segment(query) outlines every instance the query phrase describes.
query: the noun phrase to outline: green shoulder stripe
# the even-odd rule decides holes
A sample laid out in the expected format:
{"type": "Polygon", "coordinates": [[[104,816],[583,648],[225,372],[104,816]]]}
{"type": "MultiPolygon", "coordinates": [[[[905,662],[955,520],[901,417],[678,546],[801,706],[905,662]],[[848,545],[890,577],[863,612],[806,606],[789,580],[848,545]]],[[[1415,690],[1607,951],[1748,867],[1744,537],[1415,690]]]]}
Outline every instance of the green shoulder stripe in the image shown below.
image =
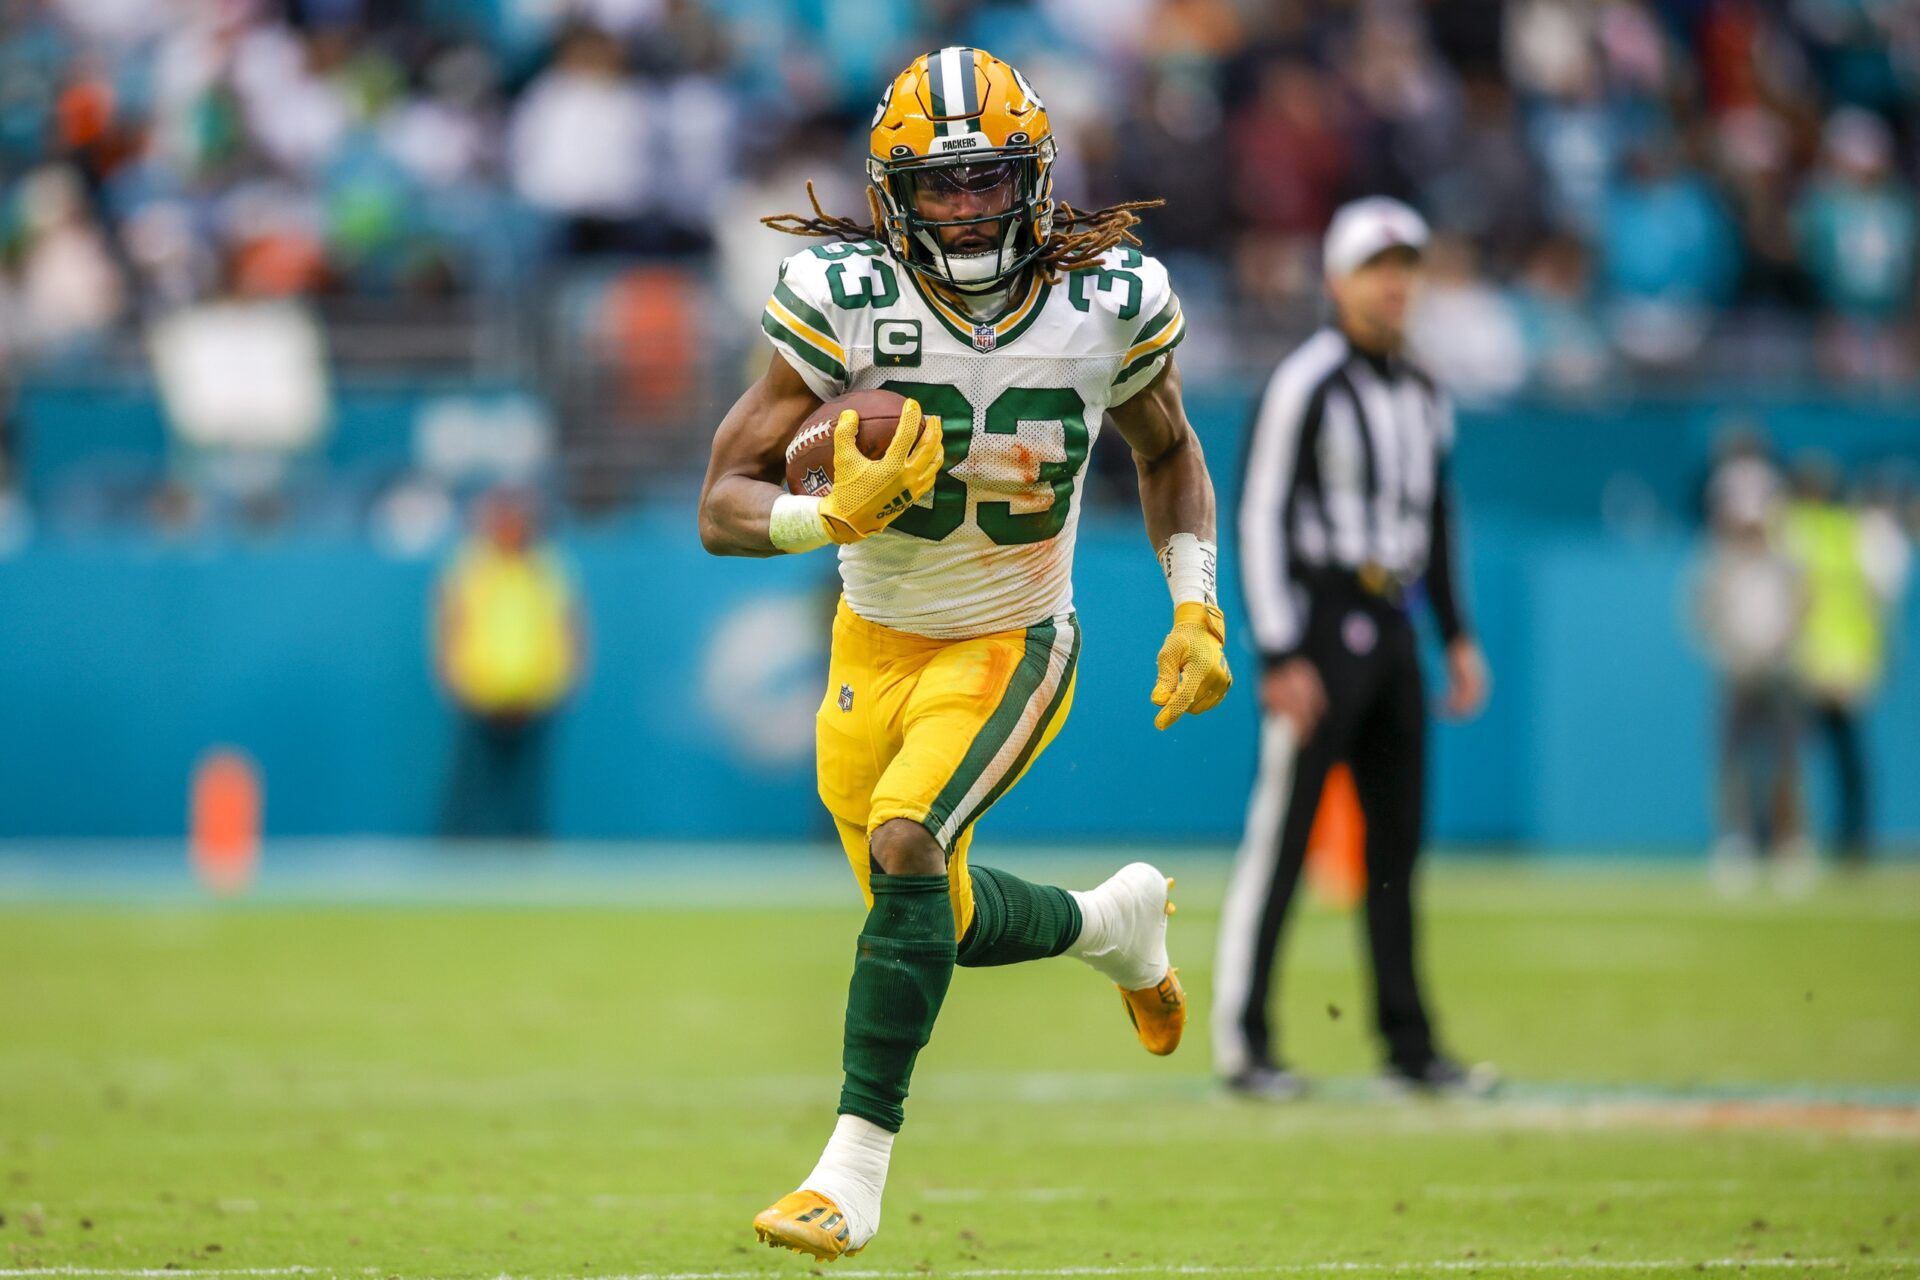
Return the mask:
{"type": "Polygon", "coordinates": [[[782,280],[774,289],[774,296],[797,317],[811,325],[824,335],[834,336],[834,331],[824,314],[803,300],[782,280]]]}
{"type": "Polygon", "coordinates": [[[1177,299],[1169,298],[1167,304],[1141,327],[1130,346],[1150,340],[1171,323],[1180,312],[1177,299]]]}
{"type": "Polygon", "coordinates": [[[762,311],[761,324],[764,331],[785,349],[836,381],[844,382],[848,376],[842,364],[784,326],[770,312],[762,311]]]}
{"type": "Polygon", "coordinates": [[[1179,345],[1186,333],[1186,326],[1182,323],[1171,339],[1162,345],[1143,355],[1124,367],[1114,378],[1111,385],[1118,385],[1128,380],[1179,345]]]}

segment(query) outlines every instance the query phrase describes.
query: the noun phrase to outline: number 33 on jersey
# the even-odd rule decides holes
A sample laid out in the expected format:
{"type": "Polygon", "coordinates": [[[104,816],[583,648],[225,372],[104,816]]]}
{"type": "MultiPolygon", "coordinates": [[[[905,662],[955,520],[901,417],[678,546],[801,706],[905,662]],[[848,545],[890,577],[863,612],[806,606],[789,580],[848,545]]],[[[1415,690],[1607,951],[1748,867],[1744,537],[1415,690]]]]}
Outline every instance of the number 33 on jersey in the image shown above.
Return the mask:
{"type": "Polygon", "coordinates": [[[942,418],[946,459],[933,492],[879,534],[839,549],[848,606],[870,622],[935,638],[961,638],[1024,627],[1071,613],[1071,558],[1087,456],[1106,412],[1151,383],[1185,333],[1181,311],[1161,263],[1130,248],[1111,249],[1098,264],[1049,284],[1032,274],[990,318],[976,319],[891,262],[878,241],[819,245],[787,259],[761,322],[771,342],[823,401],[851,390],[883,387],[918,400],[924,412],[942,418]]]}

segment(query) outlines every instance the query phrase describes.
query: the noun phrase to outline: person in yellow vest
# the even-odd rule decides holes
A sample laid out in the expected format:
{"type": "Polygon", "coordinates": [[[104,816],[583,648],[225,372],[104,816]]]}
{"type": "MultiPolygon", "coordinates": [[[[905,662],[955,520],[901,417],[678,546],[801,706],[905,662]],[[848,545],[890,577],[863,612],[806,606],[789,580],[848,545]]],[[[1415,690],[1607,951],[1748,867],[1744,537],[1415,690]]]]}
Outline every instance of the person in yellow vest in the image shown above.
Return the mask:
{"type": "Polygon", "coordinates": [[[475,527],[440,577],[436,605],[436,665],[444,688],[458,709],[460,721],[444,807],[443,833],[451,837],[534,838],[545,834],[549,736],[555,713],[580,680],[582,629],[577,593],[569,574],[550,545],[541,541],[533,508],[523,496],[503,491],[485,497],[476,509],[475,527]]]}
{"type": "Polygon", "coordinates": [[[1885,671],[1888,619],[1905,567],[1888,573],[1884,532],[1871,513],[1857,510],[1841,500],[1839,471],[1830,458],[1809,454],[1795,465],[1793,495],[1785,518],[1786,547],[1802,568],[1809,603],[1797,655],[1797,670],[1811,725],[1830,744],[1838,787],[1836,847],[1843,862],[1863,862],[1870,844],[1870,770],[1860,720],[1880,687],[1885,671]]]}

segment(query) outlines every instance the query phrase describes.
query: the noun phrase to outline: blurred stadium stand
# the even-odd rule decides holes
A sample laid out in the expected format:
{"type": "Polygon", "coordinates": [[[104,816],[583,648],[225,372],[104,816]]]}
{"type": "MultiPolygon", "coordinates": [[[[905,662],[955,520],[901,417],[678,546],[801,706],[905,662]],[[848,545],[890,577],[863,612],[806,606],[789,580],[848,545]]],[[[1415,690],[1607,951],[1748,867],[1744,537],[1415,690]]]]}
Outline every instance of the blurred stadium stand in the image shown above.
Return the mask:
{"type": "MultiPolygon", "coordinates": [[[[454,721],[432,687],[426,599],[470,499],[503,480],[549,491],[592,618],[594,668],[557,729],[556,831],[573,836],[798,835],[814,830],[808,735],[830,562],[740,565],[705,559],[692,535],[691,499],[713,423],[767,356],[753,321],[781,256],[800,246],[754,220],[802,204],[809,176],[830,208],[854,211],[863,131],[883,77],[923,48],[968,40],[1018,63],[1045,96],[1062,139],[1062,192],[1077,205],[1165,194],[1145,238],[1171,264],[1194,330],[1181,352],[1195,418],[1227,490],[1258,380],[1318,314],[1316,244],[1328,212],[1348,195],[1384,190],[1419,203],[1441,232],[1416,333],[1463,403],[1459,472],[1470,529],[1472,594],[1500,680],[1489,717],[1442,733],[1434,817],[1443,838],[1565,849],[1701,847],[1710,835],[1711,685],[1683,638],[1681,585],[1712,442],[1732,420],[1758,423],[1785,455],[1817,445],[1860,478],[1902,490],[1910,529],[1920,530],[1920,218],[1920,7],[1897,0],[1038,0],[1028,3],[767,0],[41,1],[0,6],[0,696],[15,732],[0,736],[0,837],[147,835],[178,831],[190,762],[211,742],[243,744],[264,767],[271,832],[430,832],[454,721]],[[166,322],[203,315],[304,316],[246,358],[311,378],[327,409],[311,444],[269,446],[288,378],[228,378],[155,359],[166,322]],[[194,429],[196,411],[239,422],[242,439],[194,429]]],[[[1141,541],[1125,456],[1111,439],[1096,454],[1078,575],[1089,675],[1066,743],[993,819],[998,836],[1219,840],[1236,834],[1253,736],[1246,699],[1163,745],[1141,714],[1161,587],[1141,541]],[[1189,772],[1206,805],[1173,811],[1113,783],[1143,759],[1189,772]]],[[[1904,651],[1869,726],[1882,778],[1920,777],[1920,672],[1904,651]]],[[[1882,786],[1882,828],[1920,841],[1920,791],[1882,786]]]]}

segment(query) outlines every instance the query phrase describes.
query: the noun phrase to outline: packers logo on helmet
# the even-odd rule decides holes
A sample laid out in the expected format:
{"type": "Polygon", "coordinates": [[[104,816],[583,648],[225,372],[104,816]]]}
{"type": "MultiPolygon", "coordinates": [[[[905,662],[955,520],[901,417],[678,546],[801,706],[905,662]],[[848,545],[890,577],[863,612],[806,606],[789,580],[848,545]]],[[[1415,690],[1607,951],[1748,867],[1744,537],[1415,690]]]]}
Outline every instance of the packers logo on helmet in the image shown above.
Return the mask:
{"type": "Polygon", "coordinates": [[[893,254],[909,269],[961,293],[991,292],[1041,257],[1054,228],[1051,171],[1056,147],[1044,106],[1017,69],[979,48],[951,47],[917,58],[891,84],[879,102],[871,129],[868,168],[884,224],[880,230],[893,254]]]}

